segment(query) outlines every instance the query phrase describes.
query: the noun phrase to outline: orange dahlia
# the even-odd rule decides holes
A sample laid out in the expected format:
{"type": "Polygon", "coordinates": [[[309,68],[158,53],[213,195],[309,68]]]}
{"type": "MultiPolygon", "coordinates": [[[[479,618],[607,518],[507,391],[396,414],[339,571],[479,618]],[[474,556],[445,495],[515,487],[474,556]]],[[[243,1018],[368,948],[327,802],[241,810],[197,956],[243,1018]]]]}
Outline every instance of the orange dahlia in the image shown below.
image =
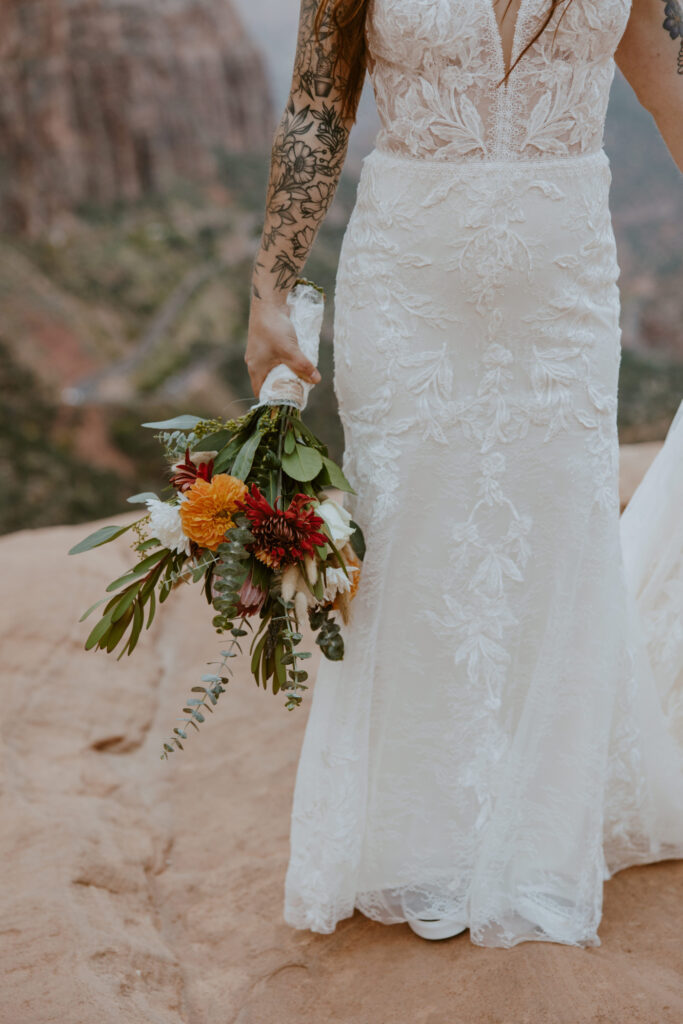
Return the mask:
{"type": "Polygon", "coordinates": [[[179,510],[184,533],[201,547],[215,550],[225,539],[225,532],[235,525],[233,516],[238,507],[238,502],[247,494],[247,488],[242,480],[227,474],[216,474],[210,482],[200,478],[185,492],[185,499],[180,505],[179,510]]]}

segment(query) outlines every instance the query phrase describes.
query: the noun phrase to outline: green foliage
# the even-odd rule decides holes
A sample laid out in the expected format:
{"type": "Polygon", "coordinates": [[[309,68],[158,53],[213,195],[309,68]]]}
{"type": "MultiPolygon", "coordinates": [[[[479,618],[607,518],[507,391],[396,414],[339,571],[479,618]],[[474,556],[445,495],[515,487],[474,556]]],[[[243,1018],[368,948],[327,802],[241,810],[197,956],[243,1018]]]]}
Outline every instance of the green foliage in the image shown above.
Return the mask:
{"type": "Polygon", "coordinates": [[[246,547],[254,539],[248,528],[248,522],[245,516],[239,514],[235,519],[235,526],[228,531],[226,541],[219,545],[216,551],[217,559],[213,568],[213,589],[215,593],[212,603],[218,614],[213,618],[213,625],[219,634],[234,628],[232,620],[236,615],[239,602],[239,592],[248,577],[250,554],[246,547]]]}
{"type": "Polygon", "coordinates": [[[117,538],[131,528],[133,524],[121,527],[113,525],[102,527],[88,536],[70,549],[68,553],[71,555],[87,551],[107,543],[117,538]]]}
{"type": "Polygon", "coordinates": [[[202,697],[188,698],[183,711],[189,718],[179,719],[183,725],[174,727],[172,736],[163,745],[161,759],[168,760],[168,755],[177,749],[184,750],[182,740],[188,740],[188,726],[199,732],[199,726],[206,720],[204,712],[213,713],[213,709],[217,703],[221,694],[225,692],[233,672],[230,662],[242,650],[238,640],[248,633],[243,627],[247,620],[243,618],[238,626],[232,625],[230,631],[233,638],[229,647],[221,652],[222,662],[211,662],[207,664],[218,664],[218,669],[214,673],[202,675],[202,682],[209,685],[197,685],[191,688],[191,693],[202,693],[202,697]]]}
{"type": "MultiPolygon", "coordinates": [[[[301,665],[312,653],[298,650],[302,639],[294,601],[286,600],[279,591],[280,579],[249,552],[254,538],[245,515],[239,514],[214,557],[192,570],[195,583],[204,575],[204,594],[216,611],[212,624],[219,634],[230,634],[233,640],[215,674],[203,676],[203,685],[191,690],[203,696],[190,698],[183,712],[188,716],[163,745],[162,759],[183,746],[189,725],[198,729],[225,690],[233,672],[228,661],[242,651],[239,640],[248,633],[243,625],[251,625],[246,616],[236,625],[239,609],[239,591],[250,576],[252,585],[266,591],[267,597],[259,613],[259,624],[250,644],[251,671],[257,686],[285,695],[285,706],[289,711],[300,706],[308,674],[301,665]]],[[[228,473],[259,487],[273,505],[279,495],[283,507],[304,487],[315,497],[322,485],[351,487],[338,466],[328,457],[326,446],[302,423],[299,411],[289,406],[254,407],[240,419],[223,423],[215,419],[210,427],[189,417],[159,426],[181,428],[183,443],[194,433],[203,435],[198,449],[218,451],[213,470],[228,473]]],[[[318,632],[317,642],[327,659],[340,660],[345,653],[341,631],[330,608],[319,607],[309,615],[311,623],[318,632]]],[[[341,555],[331,539],[317,554],[331,564],[344,567],[341,555]]],[[[323,581],[320,573],[313,584],[304,576],[306,583],[318,603],[323,602],[323,581]]],[[[122,603],[117,612],[125,619],[129,608],[122,603]]],[[[358,549],[364,546],[359,527],[358,549]]],[[[129,576],[124,579],[133,587],[135,581],[129,576]]],[[[168,444],[168,434],[159,436],[168,444]]]]}
{"type": "Polygon", "coordinates": [[[316,643],[320,646],[325,657],[332,661],[341,661],[344,656],[344,643],[340,627],[333,617],[333,613],[329,607],[323,607],[309,611],[309,620],[312,628],[318,632],[316,643]]]}
{"type": "Polygon", "coordinates": [[[352,548],[357,556],[361,561],[364,560],[366,552],[366,546],[364,536],[360,526],[355,521],[351,520],[349,525],[354,528],[354,532],[351,536],[350,541],[352,548]]]}
{"type": "MultiPolygon", "coordinates": [[[[85,650],[102,649],[111,654],[127,635],[126,641],[118,657],[122,657],[124,653],[131,655],[137,644],[144,624],[147,610],[147,630],[154,619],[156,604],[155,590],[158,586],[160,602],[165,600],[178,576],[187,557],[184,553],[174,553],[163,548],[143,560],[135,567],[107,587],[107,591],[120,590],[107,603],[100,619],[92,629],[85,643],[85,650]]],[[[102,602],[98,602],[82,615],[83,619],[102,602]]]]}
{"type": "Polygon", "coordinates": [[[261,613],[261,624],[253,639],[250,651],[251,657],[251,671],[257,685],[267,689],[270,683],[274,695],[285,691],[285,706],[288,711],[298,707],[303,703],[300,691],[306,690],[307,672],[299,667],[299,663],[313,656],[308,652],[296,650],[303,638],[296,618],[293,601],[284,600],[279,594],[276,599],[264,606],[261,613]]]}
{"type": "Polygon", "coordinates": [[[194,415],[184,414],[164,421],[146,422],[141,424],[142,427],[156,429],[166,431],[192,431],[201,421],[200,417],[194,415]]]}
{"type": "Polygon", "coordinates": [[[292,453],[285,452],[282,458],[282,468],[291,478],[300,482],[306,482],[314,480],[323,468],[322,457],[317,449],[301,443],[295,443],[292,453]]]}

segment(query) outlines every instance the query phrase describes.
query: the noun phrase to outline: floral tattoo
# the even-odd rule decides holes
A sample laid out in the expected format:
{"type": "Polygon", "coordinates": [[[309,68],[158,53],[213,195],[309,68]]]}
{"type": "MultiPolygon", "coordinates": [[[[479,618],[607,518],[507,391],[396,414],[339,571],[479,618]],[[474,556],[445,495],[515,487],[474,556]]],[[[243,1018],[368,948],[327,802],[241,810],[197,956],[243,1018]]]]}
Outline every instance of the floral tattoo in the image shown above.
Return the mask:
{"type": "Polygon", "coordinates": [[[347,152],[350,126],[341,115],[344,67],[338,57],[336,30],[331,25],[330,14],[322,22],[319,39],[315,38],[314,23],[319,0],[302,0],[299,35],[291,93],[273,142],[265,222],[259,256],[255,265],[253,294],[260,299],[257,281],[264,281],[268,274],[273,275],[275,290],[289,292],[305,263],[320,225],[334,197],[347,152]]]}
{"type": "Polygon", "coordinates": [[[677,65],[678,74],[683,74],[683,9],[678,0],[665,0],[665,19],[663,23],[663,27],[669,34],[673,41],[677,39],[681,40],[678,56],[677,65]]]}

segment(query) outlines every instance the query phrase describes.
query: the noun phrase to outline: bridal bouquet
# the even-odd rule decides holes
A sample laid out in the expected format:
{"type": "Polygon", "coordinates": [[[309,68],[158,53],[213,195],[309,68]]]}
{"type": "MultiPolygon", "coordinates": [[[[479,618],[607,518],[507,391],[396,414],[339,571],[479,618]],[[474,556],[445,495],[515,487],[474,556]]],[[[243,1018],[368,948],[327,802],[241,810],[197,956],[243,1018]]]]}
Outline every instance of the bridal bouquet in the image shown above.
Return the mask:
{"type": "MultiPolygon", "coordinates": [[[[281,365],[266,378],[257,403],[242,418],[226,421],[186,415],[168,421],[142,424],[155,430],[169,463],[168,499],[147,492],[129,497],[128,502],[146,505],[146,514],[126,526],[105,526],[71,548],[71,555],[103,545],[132,529],[138,562],[106,588],[108,594],[85,612],[80,621],[104,605],[84,647],[131,655],[144,628],[149,629],[157,609],[182,582],[198,583],[213,614],[212,625],[229,639],[214,672],[204,675],[183,709],[185,716],[163,747],[162,758],[183,747],[189,725],[197,730],[231,679],[231,660],[240,654],[250,633],[251,672],[257,684],[285,694],[288,710],[300,706],[308,674],[300,664],[312,655],[299,649],[304,623],[308,622],[325,657],[341,661],[345,651],[337,614],[346,623],[357,588],[364,549],[363,534],[344,507],[325,494],[328,488],[354,492],[338,465],[329,458],[327,448],[304,424],[301,417],[311,387],[281,365]]],[[[289,312],[302,350],[316,363],[324,297],[317,287],[301,280],[288,297],[289,312]]]]}

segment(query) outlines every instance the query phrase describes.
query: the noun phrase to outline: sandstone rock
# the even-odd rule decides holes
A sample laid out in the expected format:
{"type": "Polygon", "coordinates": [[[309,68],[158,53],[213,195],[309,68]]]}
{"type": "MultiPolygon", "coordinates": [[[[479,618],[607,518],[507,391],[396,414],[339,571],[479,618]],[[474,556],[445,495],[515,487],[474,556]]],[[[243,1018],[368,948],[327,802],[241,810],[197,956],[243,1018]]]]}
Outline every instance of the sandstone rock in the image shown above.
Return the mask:
{"type": "Polygon", "coordinates": [[[426,943],[404,925],[380,926],[357,913],[326,937],[285,926],[281,914],[292,791],[307,709],[286,713],[280,699],[257,689],[242,666],[211,717],[168,762],[159,760],[160,748],[193,685],[222,645],[210,626],[204,599],[192,586],[177,587],[130,660],[82,650],[88,623],[78,624],[78,616],[131,561],[127,537],[89,554],[69,557],[66,550],[98,523],[18,533],[0,538],[1,678],[0,787],[2,886],[0,898],[0,1024],[323,1024],[679,1024],[683,1017],[679,907],[683,896],[683,862],[667,862],[620,872],[606,884],[600,947],[588,950],[546,943],[525,943],[510,950],[476,948],[465,934],[443,943],[426,943]]]}
{"type": "Polygon", "coordinates": [[[631,498],[642,477],[662,446],[663,442],[644,442],[640,443],[622,445],[620,449],[620,482],[621,504],[622,510],[631,498]]]}
{"type": "Polygon", "coordinates": [[[246,34],[229,0],[6,0],[0,7],[0,226],[37,234],[52,224],[60,213],[84,203],[104,204],[134,200],[177,179],[204,179],[213,175],[216,146],[239,152],[263,150],[272,140],[273,118],[269,89],[261,57],[246,34]]]}

